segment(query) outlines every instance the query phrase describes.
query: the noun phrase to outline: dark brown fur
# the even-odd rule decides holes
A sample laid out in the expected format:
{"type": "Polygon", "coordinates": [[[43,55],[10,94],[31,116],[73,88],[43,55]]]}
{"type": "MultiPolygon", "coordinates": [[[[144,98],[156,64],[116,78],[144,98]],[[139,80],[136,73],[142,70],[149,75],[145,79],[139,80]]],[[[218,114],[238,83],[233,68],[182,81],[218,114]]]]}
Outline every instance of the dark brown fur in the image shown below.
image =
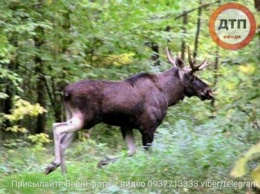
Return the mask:
{"type": "Polygon", "coordinates": [[[78,109],[84,116],[84,128],[88,129],[101,122],[121,127],[121,129],[128,128],[136,128],[141,132],[144,147],[152,143],[154,137],[154,133],[156,129],[161,123],[166,115],[168,107],[176,104],[186,96],[197,96],[203,100],[212,98],[213,97],[207,94],[211,91],[207,84],[195,76],[186,72],[182,81],[179,75],[178,68],[173,67],[173,68],[165,72],[158,74],[153,74],[143,73],[135,75],[122,81],[118,81],[114,82],[110,81],[105,81],[83,80],[69,85],[65,88],[64,95],[66,106],[74,109],[78,109]]]}

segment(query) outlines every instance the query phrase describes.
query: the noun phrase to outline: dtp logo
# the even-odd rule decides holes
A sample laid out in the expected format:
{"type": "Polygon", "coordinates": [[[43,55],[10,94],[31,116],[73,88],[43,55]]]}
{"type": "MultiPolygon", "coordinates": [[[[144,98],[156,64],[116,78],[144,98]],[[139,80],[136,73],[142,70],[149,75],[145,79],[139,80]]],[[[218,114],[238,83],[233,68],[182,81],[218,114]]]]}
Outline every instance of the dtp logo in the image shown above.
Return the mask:
{"type": "Polygon", "coordinates": [[[240,49],[247,45],[252,39],[255,33],[256,29],[256,22],[254,17],[250,10],[244,6],[240,4],[234,3],[227,3],[217,8],[213,13],[210,18],[209,25],[209,31],[212,38],[217,44],[223,48],[231,50],[235,50],[240,49]]]}

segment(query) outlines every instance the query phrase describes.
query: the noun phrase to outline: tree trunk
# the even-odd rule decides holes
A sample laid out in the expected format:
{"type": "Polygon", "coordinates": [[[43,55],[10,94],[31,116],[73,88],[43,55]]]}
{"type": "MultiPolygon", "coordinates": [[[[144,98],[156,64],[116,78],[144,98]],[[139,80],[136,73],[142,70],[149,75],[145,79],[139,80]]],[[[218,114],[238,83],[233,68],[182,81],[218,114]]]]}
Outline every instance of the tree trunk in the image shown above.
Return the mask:
{"type": "Polygon", "coordinates": [[[202,8],[201,5],[202,4],[201,0],[199,2],[199,6],[200,4],[198,11],[197,26],[196,34],[195,39],[194,49],[193,53],[193,57],[194,59],[197,55],[198,51],[199,38],[201,23],[202,8]]]}
{"type": "MultiPolygon", "coordinates": [[[[6,86],[5,92],[8,96],[7,98],[3,100],[2,105],[3,103],[3,108],[1,109],[4,109],[0,112],[3,112],[5,114],[11,114],[12,102],[13,95],[13,91],[12,88],[13,88],[10,81],[9,80],[6,86]]],[[[5,120],[3,124],[4,128],[10,127],[10,122],[7,120],[5,120]]]]}
{"type": "Polygon", "coordinates": [[[160,61],[159,58],[160,60],[159,55],[159,48],[158,44],[154,43],[151,43],[151,48],[153,52],[152,56],[151,57],[152,62],[153,60],[154,66],[159,66],[160,65],[160,61]]]}
{"type": "MultiPolygon", "coordinates": [[[[45,81],[43,70],[43,62],[41,58],[38,53],[40,52],[38,52],[35,57],[34,60],[36,65],[35,70],[36,75],[38,76],[37,79],[37,84],[36,88],[37,92],[37,103],[39,103],[44,109],[46,106],[45,84],[44,81],[45,81]]],[[[39,114],[37,117],[37,121],[36,128],[34,132],[34,133],[38,134],[39,133],[43,133],[46,121],[46,116],[44,112],[43,114],[39,114]]],[[[42,37],[44,33],[42,28],[40,27],[36,28],[37,34],[34,38],[35,48],[39,51],[43,43],[43,41],[42,37]]]]}
{"type": "MultiPolygon", "coordinates": [[[[213,87],[217,87],[216,86],[218,82],[218,76],[219,60],[219,46],[216,46],[215,57],[214,72],[214,80],[213,87]]],[[[216,98],[213,98],[211,101],[211,105],[213,108],[212,112],[214,115],[215,104],[216,98]]],[[[221,0],[218,3],[220,7],[221,4],[221,0]]]]}
{"type": "Polygon", "coordinates": [[[260,0],[254,0],[255,4],[255,7],[257,11],[260,11],[260,0]]]}
{"type": "MultiPolygon", "coordinates": [[[[181,48],[181,56],[182,60],[186,60],[185,59],[186,44],[185,37],[182,39],[181,48]]],[[[186,35],[187,30],[186,28],[188,21],[188,16],[186,12],[184,12],[183,15],[183,34],[186,35]]]]}

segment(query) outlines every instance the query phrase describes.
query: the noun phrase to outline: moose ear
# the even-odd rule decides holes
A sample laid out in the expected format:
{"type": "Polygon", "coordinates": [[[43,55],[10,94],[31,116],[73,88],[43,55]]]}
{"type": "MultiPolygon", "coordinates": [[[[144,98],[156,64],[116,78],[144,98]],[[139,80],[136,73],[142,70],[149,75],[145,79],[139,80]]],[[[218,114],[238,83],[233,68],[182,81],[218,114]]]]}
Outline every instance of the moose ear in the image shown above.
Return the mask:
{"type": "Polygon", "coordinates": [[[176,59],[175,57],[174,63],[176,67],[177,65],[177,68],[181,68],[182,69],[185,65],[184,61],[180,58],[178,56],[176,59]]]}
{"type": "Polygon", "coordinates": [[[183,80],[184,75],[185,73],[185,69],[184,71],[185,64],[183,60],[179,57],[178,56],[175,60],[175,62],[174,62],[176,67],[178,68],[178,73],[181,80],[182,82],[183,80]]]}
{"type": "Polygon", "coordinates": [[[166,52],[168,59],[174,66],[175,67],[179,69],[182,69],[185,65],[184,61],[179,57],[173,58],[173,57],[169,49],[168,48],[167,46],[166,48],[166,52]]]}
{"type": "Polygon", "coordinates": [[[178,74],[181,81],[183,81],[183,79],[185,72],[183,69],[178,69],[178,74]]]}

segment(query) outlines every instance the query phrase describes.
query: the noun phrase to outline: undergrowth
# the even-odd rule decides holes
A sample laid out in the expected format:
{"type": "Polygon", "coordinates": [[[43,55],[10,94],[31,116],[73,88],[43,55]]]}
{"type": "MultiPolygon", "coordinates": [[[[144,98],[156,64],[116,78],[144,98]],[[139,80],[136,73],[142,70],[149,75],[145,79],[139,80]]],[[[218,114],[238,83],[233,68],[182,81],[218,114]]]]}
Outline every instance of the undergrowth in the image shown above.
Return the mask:
{"type": "MultiPolygon", "coordinates": [[[[190,122],[183,120],[179,120],[172,128],[170,123],[165,122],[157,131],[152,151],[145,152],[140,145],[140,137],[136,138],[138,145],[138,152],[132,157],[126,157],[126,150],[122,140],[118,141],[119,146],[111,146],[111,144],[106,142],[101,143],[94,140],[95,138],[82,141],[75,141],[66,153],[66,162],[68,169],[67,175],[62,175],[59,169],[47,176],[44,173],[44,169],[53,159],[53,146],[48,145],[45,150],[40,151],[32,148],[26,144],[15,148],[1,148],[0,181],[0,193],[44,193],[48,194],[57,193],[209,193],[213,194],[234,193],[245,193],[251,188],[235,186],[220,185],[221,182],[232,182],[251,181],[247,177],[237,180],[232,179],[229,174],[235,162],[244,150],[251,145],[245,145],[236,135],[231,132],[223,132],[222,128],[225,123],[213,119],[208,122],[197,126],[190,122]],[[97,163],[105,157],[115,155],[119,157],[117,161],[102,168],[97,168],[97,163]],[[215,183],[219,182],[219,186],[205,185],[205,183],[215,183]]],[[[115,141],[121,139],[119,133],[115,141]]]]}

